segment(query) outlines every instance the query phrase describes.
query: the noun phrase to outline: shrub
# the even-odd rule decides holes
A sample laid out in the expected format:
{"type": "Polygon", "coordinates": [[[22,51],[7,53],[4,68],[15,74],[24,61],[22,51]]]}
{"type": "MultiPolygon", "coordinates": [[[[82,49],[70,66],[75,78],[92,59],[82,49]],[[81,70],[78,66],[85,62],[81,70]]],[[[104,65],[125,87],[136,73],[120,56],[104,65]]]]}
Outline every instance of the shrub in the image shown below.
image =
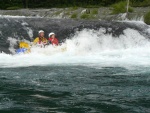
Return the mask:
{"type": "Polygon", "coordinates": [[[146,15],[144,17],[144,21],[145,23],[150,25],[150,12],[146,13],[146,15]]]}
{"type": "Polygon", "coordinates": [[[134,2],[130,1],[132,2],[132,6],[137,7],[145,7],[150,6],[150,0],[144,0],[142,1],[135,2],[133,1],[134,2]]]}
{"type": "Polygon", "coordinates": [[[89,19],[89,14],[85,14],[85,13],[81,15],[80,18],[83,19],[89,19]]]}
{"type": "Polygon", "coordinates": [[[141,4],[141,6],[146,6],[144,7],[150,6],[150,0],[144,0],[141,4]]]}
{"type": "Polygon", "coordinates": [[[98,14],[98,9],[93,9],[91,13],[94,15],[98,14]]]}
{"type": "Polygon", "coordinates": [[[71,15],[71,18],[77,18],[77,13],[75,13],[71,15]]]}
{"type": "Polygon", "coordinates": [[[83,19],[95,19],[96,17],[94,15],[90,14],[85,14],[85,13],[81,15],[80,18],[83,19]]]}
{"type": "Polygon", "coordinates": [[[72,6],[71,11],[77,10],[79,8],[77,7],[73,7],[72,6]]]}
{"type": "MultiPolygon", "coordinates": [[[[117,3],[113,5],[112,4],[113,9],[112,13],[114,14],[125,13],[126,11],[126,9],[127,3],[122,1],[118,3],[117,3]]],[[[133,10],[130,6],[129,8],[129,12],[133,12],[133,10]]]]}
{"type": "Polygon", "coordinates": [[[128,11],[131,12],[135,11],[132,9],[134,8],[129,7],[128,11]]]}
{"type": "Polygon", "coordinates": [[[68,11],[63,14],[67,15],[70,15],[70,12],[68,11]]]}

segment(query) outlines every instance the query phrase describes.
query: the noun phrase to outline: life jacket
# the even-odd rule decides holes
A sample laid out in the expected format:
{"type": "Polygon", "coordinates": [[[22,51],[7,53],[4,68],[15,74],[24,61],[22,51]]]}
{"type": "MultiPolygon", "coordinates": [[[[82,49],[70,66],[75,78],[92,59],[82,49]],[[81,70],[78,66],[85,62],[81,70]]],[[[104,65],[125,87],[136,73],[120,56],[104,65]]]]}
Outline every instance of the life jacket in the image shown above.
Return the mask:
{"type": "Polygon", "coordinates": [[[49,42],[50,41],[52,45],[58,45],[59,43],[57,38],[49,38],[49,42]]]}
{"type": "Polygon", "coordinates": [[[29,53],[30,51],[30,45],[28,43],[24,42],[20,42],[19,45],[19,49],[16,50],[16,53],[29,53]]]}
{"type": "Polygon", "coordinates": [[[33,42],[36,44],[44,44],[42,43],[46,44],[48,42],[46,38],[42,37],[37,37],[33,42]]]}
{"type": "Polygon", "coordinates": [[[19,48],[24,48],[29,49],[30,47],[28,43],[24,42],[20,42],[19,44],[19,48]]]}
{"type": "Polygon", "coordinates": [[[39,36],[39,43],[38,41],[39,44],[43,43],[47,43],[47,39],[43,37],[40,38],[39,36]]]}

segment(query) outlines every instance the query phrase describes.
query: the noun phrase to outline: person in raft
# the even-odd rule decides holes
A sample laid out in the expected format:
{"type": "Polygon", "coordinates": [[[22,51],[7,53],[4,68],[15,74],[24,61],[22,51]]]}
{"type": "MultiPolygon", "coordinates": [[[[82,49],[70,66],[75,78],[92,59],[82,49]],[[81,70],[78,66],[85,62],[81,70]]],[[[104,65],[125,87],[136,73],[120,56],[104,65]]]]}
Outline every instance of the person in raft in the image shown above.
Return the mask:
{"type": "Polygon", "coordinates": [[[51,32],[50,34],[49,32],[49,39],[48,39],[50,43],[54,46],[58,46],[59,43],[57,38],[55,37],[55,33],[51,32]]]}
{"type": "Polygon", "coordinates": [[[17,55],[18,54],[23,53],[30,53],[30,45],[26,42],[19,42],[19,49],[16,50],[17,55]]]}
{"type": "Polygon", "coordinates": [[[37,36],[33,42],[33,44],[41,47],[46,47],[44,46],[48,44],[48,40],[44,37],[44,32],[45,31],[41,30],[38,32],[39,36],[38,38],[37,36]]]}

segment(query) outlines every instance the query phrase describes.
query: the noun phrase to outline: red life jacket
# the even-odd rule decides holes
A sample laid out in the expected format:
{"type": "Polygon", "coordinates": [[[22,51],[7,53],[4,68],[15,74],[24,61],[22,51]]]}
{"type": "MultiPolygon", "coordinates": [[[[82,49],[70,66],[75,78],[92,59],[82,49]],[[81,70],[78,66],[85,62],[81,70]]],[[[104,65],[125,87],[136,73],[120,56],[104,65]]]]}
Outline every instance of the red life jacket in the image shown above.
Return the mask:
{"type": "Polygon", "coordinates": [[[54,38],[49,38],[49,40],[52,44],[53,45],[58,45],[59,43],[57,38],[52,39],[54,38]]]}

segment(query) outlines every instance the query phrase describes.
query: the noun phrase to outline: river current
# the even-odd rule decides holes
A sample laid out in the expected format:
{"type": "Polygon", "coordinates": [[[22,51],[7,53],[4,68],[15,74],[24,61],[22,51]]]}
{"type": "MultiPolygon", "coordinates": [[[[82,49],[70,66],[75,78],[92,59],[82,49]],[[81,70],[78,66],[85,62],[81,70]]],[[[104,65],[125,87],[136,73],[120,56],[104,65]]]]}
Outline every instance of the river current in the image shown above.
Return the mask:
{"type": "Polygon", "coordinates": [[[0,27],[0,51],[1,49],[0,58],[0,113],[150,113],[150,39],[150,27],[142,22],[135,22],[130,21],[126,22],[107,22],[95,21],[91,22],[87,21],[59,20],[55,20],[40,18],[24,18],[0,17],[1,26],[0,27]],[[50,45],[44,48],[32,48],[30,54],[15,54],[15,50],[17,47],[17,42],[21,40],[25,41],[29,43],[34,39],[39,29],[45,29],[45,35],[52,31],[56,33],[58,38],[62,45],[56,48],[50,45]],[[65,47],[65,52],[60,50],[65,47]],[[70,22],[70,24],[65,24],[70,22]]]}

